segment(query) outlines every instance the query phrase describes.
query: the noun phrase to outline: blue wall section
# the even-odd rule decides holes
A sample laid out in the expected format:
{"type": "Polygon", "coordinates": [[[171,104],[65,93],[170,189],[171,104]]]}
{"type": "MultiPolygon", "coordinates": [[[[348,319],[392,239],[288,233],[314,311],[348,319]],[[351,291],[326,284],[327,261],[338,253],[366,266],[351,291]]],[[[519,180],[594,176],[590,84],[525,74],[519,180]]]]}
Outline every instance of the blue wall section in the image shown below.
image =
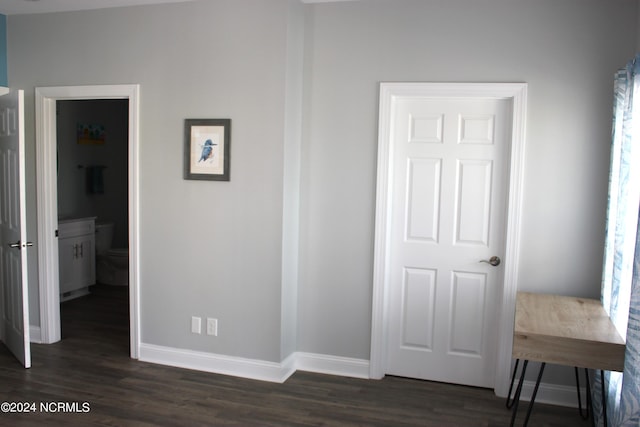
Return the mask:
{"type": "Polygon", "coordinates": [[[0,15],[0,86],[8,86],[7,69],[7,48],[6,25],[6,15],[0,15]]]}

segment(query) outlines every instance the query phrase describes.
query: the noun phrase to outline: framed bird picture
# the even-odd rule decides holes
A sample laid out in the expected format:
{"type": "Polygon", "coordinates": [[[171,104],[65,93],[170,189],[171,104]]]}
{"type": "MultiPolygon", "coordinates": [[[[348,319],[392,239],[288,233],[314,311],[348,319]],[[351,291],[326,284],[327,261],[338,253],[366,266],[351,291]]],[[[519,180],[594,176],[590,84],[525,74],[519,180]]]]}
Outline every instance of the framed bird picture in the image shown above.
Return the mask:
{"type": "Polygon", "coordinates": [[[185,179],[198,180],[230,181],[230,141],[231,119],[185,119],[185,179]]]}

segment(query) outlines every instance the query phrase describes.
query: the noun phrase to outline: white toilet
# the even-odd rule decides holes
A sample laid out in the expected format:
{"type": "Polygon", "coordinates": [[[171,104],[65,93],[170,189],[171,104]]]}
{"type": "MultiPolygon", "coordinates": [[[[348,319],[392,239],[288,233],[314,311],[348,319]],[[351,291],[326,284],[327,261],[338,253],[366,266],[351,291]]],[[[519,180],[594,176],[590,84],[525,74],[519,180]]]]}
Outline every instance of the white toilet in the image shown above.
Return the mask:
{"type": "Polygon", "coordinates": [[[96,281],[101,284],[121,286],[128,286],[129,281],[128,266],[129,257],[127,248],[111,248],[114,230],[114,222],[97,222],[95,226],[96,238],[95,237],[96,255],[96,281]]]}

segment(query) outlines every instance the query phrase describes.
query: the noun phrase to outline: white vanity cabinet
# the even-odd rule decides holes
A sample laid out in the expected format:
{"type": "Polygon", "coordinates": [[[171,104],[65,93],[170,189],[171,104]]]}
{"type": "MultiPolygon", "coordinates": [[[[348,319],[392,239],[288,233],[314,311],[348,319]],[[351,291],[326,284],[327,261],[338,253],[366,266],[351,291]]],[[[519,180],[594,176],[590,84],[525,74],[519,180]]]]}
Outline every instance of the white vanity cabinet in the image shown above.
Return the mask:
{"type": "Polygon", "coordinates": [[[59,221],[58,226],[59,261],[59,282],[61,301],[63,301],[87,294],[89,286],[95,284],[95,217],[64,220],[59,221]]]}

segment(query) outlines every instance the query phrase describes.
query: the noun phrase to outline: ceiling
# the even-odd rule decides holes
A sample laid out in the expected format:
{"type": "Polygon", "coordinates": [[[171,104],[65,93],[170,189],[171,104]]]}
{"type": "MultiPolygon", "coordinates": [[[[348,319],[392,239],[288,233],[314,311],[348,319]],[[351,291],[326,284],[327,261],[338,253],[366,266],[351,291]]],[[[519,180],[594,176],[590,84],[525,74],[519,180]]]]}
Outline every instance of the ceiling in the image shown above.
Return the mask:
{"type": "Polygon", "coordinates": [[[0,14],[8,15],[25,14],[45,13],[56,12],[82,10],[141,5],[184,2],[193,0],[0,0],[0,14]]]}
{"type": "MultiPolygon", "coordinates": [[[[60,12],[117,7],[169,3],[173,3],[186,2],[195,0],[0,0],[0,14],[6,15],[29,14],[60,12]]],[[[356,0],[299,0],[303,3],[319,3],[349,1],[358,1],[356,0]]]]}

